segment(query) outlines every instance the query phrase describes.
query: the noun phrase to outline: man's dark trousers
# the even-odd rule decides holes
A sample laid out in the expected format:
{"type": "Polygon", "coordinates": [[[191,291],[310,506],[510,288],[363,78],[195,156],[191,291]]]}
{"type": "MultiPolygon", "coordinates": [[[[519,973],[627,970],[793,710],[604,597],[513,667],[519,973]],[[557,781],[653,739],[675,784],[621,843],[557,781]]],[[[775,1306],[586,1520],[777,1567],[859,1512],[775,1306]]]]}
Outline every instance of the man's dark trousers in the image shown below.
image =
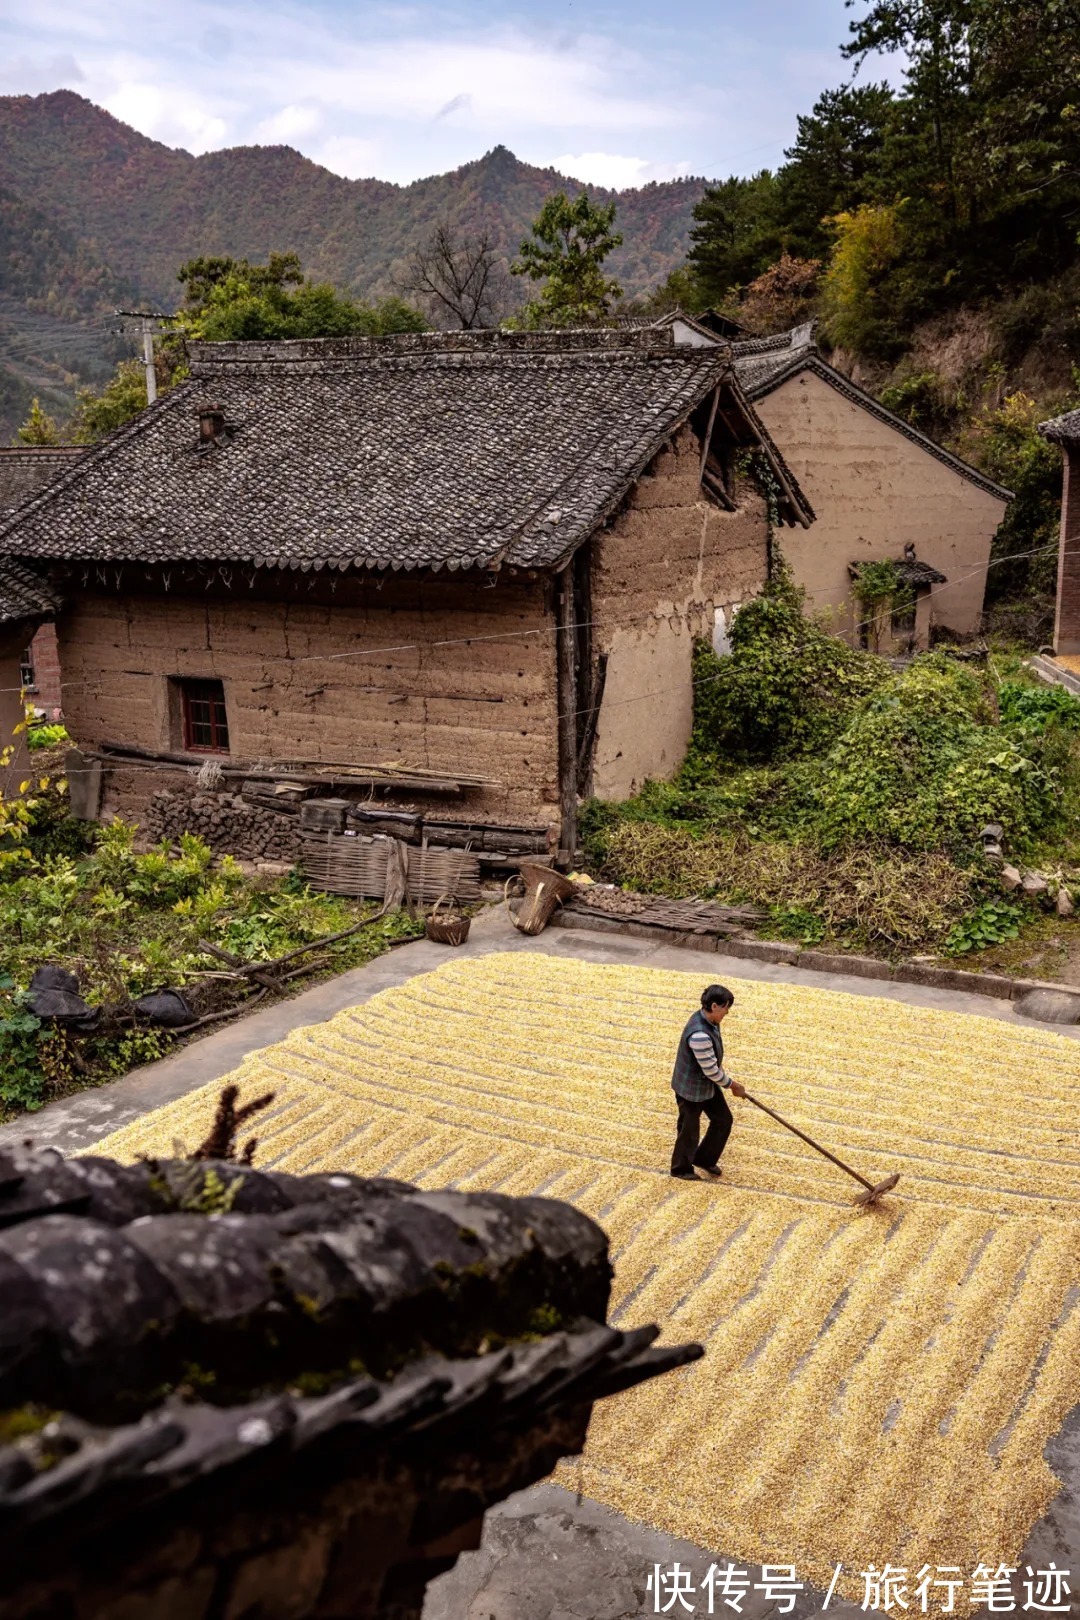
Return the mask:
{"type": "Polygon", "coordinates": [[[678,1115],[678,1129],[671,1165],[671,1174],[693,1174],[694,1165],[706,1169],[715,1168],[728,1139],[733,1123],[733,1115],[722,1093],[719,1089],[714,1097],[704,1102],[693,1102],[677,1095],[678,1115]],[[700,1123],[703,1112],[709,1121],[708,1129],[699,1147],[700,1123]]]}

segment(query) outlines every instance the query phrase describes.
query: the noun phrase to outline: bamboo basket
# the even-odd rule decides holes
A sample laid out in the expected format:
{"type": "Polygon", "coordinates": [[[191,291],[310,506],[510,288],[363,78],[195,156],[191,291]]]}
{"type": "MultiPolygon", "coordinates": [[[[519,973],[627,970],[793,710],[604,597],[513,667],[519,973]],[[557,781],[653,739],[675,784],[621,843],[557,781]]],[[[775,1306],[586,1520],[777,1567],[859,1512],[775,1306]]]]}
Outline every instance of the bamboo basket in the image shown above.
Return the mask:
{"type": "Polygon", "coordinates": [[[425,932],[428,938],[435,942],[457,947],[463,944],[468,938],[471,919],[461,913],[449,895],[443,895],[436,901],[432,911],[425,921],[425,932]],[[447,910],[440,914],[440,908],[446,905],[447,910]]]}
{"type": "Polygon", "coordinates": [[[569,879],[549,867],[534,862],[522,862],[520,869],[520,876],[525,886],[525,897],[516,915],[509,905],[509,888],[514,879],[508,879],[504,892],[508,910],[515,927],[521,932],[531,935],[539,934],[547,925],[558,906],[577,892],[576,887],[569,879]]]}

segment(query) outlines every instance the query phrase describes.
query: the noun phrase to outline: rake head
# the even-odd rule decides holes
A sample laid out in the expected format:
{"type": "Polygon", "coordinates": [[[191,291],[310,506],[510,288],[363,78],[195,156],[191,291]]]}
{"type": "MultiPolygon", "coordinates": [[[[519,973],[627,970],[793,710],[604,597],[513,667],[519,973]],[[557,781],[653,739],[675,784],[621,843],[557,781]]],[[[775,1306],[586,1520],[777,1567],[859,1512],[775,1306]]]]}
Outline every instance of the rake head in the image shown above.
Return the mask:
{"type": "Polygon", "coordinates": [[[859,1205],[869,1206],[875,1203],[879,1197],[892,1190],[897,1184],[900,1178],[899,1173],[893,1173],[868,1190],[862,1192],[855,1197],[854,1202],[859,1205]]]}

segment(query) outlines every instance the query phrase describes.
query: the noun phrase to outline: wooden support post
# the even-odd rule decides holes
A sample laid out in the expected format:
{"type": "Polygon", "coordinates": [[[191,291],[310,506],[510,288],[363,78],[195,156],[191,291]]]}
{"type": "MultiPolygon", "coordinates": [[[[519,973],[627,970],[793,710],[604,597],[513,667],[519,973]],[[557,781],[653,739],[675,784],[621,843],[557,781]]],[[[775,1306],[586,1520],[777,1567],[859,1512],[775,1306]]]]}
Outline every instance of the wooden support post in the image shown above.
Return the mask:
{"type": "Polygon", "coordinates": [[[557,577],[557,617],[556,640],[557,662],[559,785],[561,821],[560,859],[573,865],[577,844],[577,663],[576,648],[574,571],[572,561],[557,577]]]}

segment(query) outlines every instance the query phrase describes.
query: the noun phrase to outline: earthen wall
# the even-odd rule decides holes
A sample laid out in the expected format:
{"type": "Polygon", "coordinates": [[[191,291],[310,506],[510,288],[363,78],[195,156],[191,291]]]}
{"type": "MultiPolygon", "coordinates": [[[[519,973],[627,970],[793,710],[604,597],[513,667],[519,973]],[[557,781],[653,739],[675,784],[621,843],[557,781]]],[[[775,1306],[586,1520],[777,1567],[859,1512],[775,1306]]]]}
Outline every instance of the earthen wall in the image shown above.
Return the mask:
{"type": "MultiPolygon", "coordinates": [[[[82,747],[93,749],[104,741],[163,751],[180,750],[178,680],[215,677],[223,682],[231,756],[246,763],[291,761],[386,764],[492,778],[494,785],[457,801],[472,815],[548,822],[558,818],[554,621],[546,606],[547,581],[502,578],[493,586],[448,578],[375,582],[318,576],[256,575],[203,585],[125,578],[70,589],[58,628],[68,728],[82,747]]],[[[176,770],[132,767],[112,770],[106,808],[144,815],[153,791],[176,783],[176,770]]]]}
{"type": "Polygon", "coordinates": [[[809,530],[786,531],[780,543],[797,583],[806,589],[809,608],[831,612],[833,628],[848,639],[857,639],[860,615],[853,601],[849,563],[902,557],[906,544],[915,545],[917,558],[942,571],[948,583],[933,587],[930,603],[932,623],[965,635],[979,630],[991,543],[1006,509],[1006,501],[981,488],[811,372],[799,373],[757,403],[758,412],[816,512],[816,520],[809,530]]]}
{"type": "Polygon", "coordinates": [[[21,665],[23,652],[33,631],[33,626],[14,624],[0,628],[0,790],[6,798],[18,793],[20,783],[27,777],[30,761],[24,731],[19,729],[24,719],[23,699],[21,693],[21,665]],[[6,763],[1,762],[10,749],[6,763]]]}
{"type": "Polygon", "coordinates": [[[737,511],[726,512],[704,496],[700,482],[700,442],[689,426],[683,428],[639,481],[631,500],[612,526],[594,541],[591,587],[594,655],[608,653],[606,682],[597,727],[592,784],[598,797],[616,799],[632,795],[648,777],[669,777],[679,768],[691,735],[693,699],[691,664],[694,638],[713,638],[719,610],[728,624],[736,606],[761,592],[768,570],[768,520],[765,499],[750,481],[736,481],[737,511]]]}

